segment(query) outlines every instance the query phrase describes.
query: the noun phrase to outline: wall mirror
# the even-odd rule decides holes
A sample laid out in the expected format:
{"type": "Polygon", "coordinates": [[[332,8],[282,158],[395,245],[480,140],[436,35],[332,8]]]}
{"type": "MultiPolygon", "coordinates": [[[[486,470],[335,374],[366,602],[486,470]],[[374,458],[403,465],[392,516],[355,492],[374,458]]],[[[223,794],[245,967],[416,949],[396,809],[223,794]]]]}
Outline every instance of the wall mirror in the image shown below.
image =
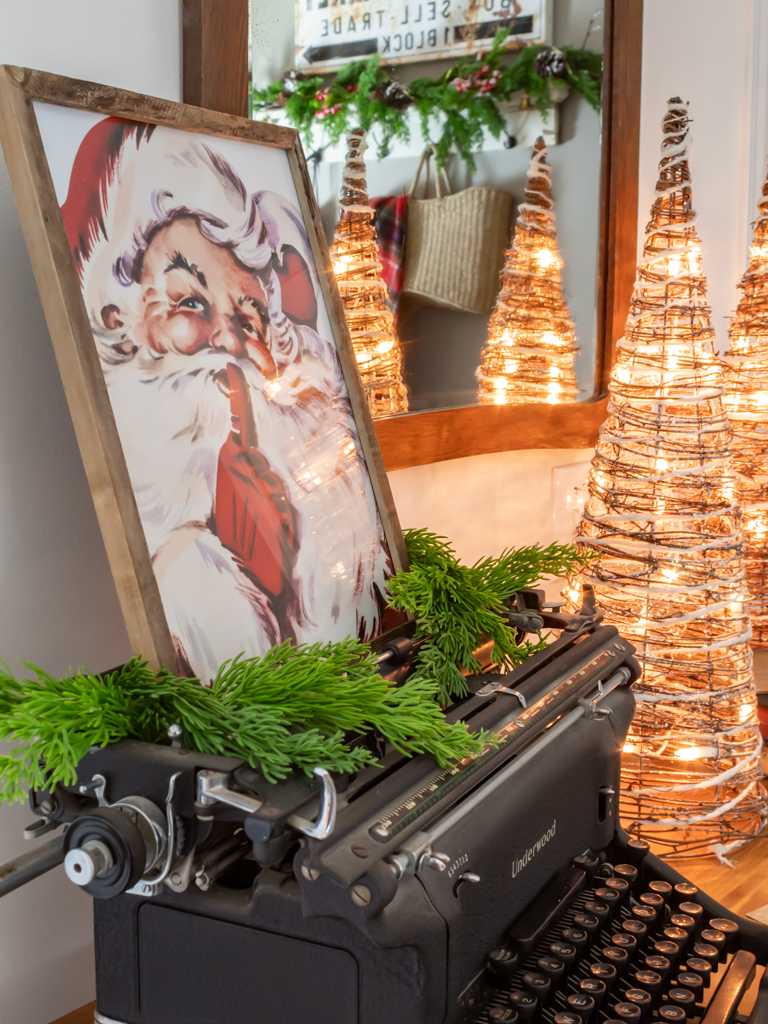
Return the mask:
{"type": "MultiPolygon", "coordinates": [[[[487,315],[459,312],[406,297],[402,305],[399,329],[411,406],[409,413],[375,422],[386,466],[389,470],[470,455],[517,449],[590,447],[605,415],[605,398],[615,342],[621,335],[635,270],[642,22],[642,0],[606,0],[596,20],[600,0],[553,0],[539,5],[549,20],[549,40],[555,45],[583,46],[588,25],[594,26],[585,46],[604,55],[602,112],[599,116],[578,93],[569,95],[543,125],[548,146],[565,296],[572,314],[580,348],[575,365],[580,392],[578,404],[516,405],[478,405],[475,372],[486,335],[487,315]]],[[[294,0],[223,0],[185,0],[184,100],[234,113],[245,113],[251,73],[258,86],[279,77],[295,61],[307,64],[294,34],[294,0]]],[[[520,111],[509,120],[518,142],[511,149],[494,140],[476,154],[477,172],[471,175],[457,154],[450,159],[449,172],[454,191],[474,183],[509,190],[516,205],[521,200],[533,137],[543,126],[538,112],[520,111]]],[[[375,135],[367,158],[370,195],[398,194],[409,188],[423,143],[414,131],[410,145],[394,144],[385,160],[376,160],[375,135]]],[[[336,219],[344,147],[328,147],[314,166],[314,184],[327,234],[331,236],[336,219]]],[[[407,84],[420,74],[435,77],[450,66],[452,59],[401,63],[393,70],[398,80],[407,84]]],[[[343,0],[319,1],[323,5],[342,13],[343,0]]]]}

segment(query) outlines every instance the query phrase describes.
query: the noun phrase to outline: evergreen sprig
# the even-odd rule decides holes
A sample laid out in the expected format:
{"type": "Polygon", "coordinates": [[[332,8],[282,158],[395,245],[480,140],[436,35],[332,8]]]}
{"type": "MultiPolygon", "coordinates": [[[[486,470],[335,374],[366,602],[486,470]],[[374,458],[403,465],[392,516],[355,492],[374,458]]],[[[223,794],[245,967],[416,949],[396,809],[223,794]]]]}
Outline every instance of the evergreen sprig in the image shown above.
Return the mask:
{"type": "Polygon", "coordinates": [[[0,756],[0,801],[24,800],[24,788],[74,783],[77,764],[92,746],[103,746],[125,737],[165,744],[170,724],[180,724],[187,747],[201,752],[242,758],[274,782],[297,768],[310,774],[315,765],[342,772],[353,772],[376,760],[367,747],[350,745],[346,734],[362,734],[373,728],[405,754],[432,753],[441,765],[480,750],[487,737],[469,733],[464,724],[447,725],[436,701],[436,685],[422,676],[396,687],[379,676],[376,659],[367,646],[352,638],[336,643],[275,647],[261,658],[238,657],[224,664],[210,687],[201,686],[197,680],[177,677],[164,670],[156,673],[137,657],[120,670],[100,677],[83,669],[59,680],[34,665],[24,663],[35,678],[16,680],[5,665],[0,668],[0,737],[15,743],[9,754],[0,756]]]}
{"type": "MultiPolygon", "coordinates": [[[[453,146],[473,171],[476,167],[472,154],[481,147],[485,129],[499,139],[507,123],[497,104],[509,101],[514,94],[524,92],[530,101],[545,117],[558,101],[552,78],[537,74],[536,59],[546,47],[538,43],[524,47],[511,64],[505,61],[512,52],[505,46],[510,29],[498,30],[487,52],[459,60],[439,78],[421,77],[402,87],[381,65],[380,54],[344,65],[332,79],[292,72],[263,89],[252,89],[253,108],[257,116],[282,107],[291,123],[302,132],[311,147],[314,127],[322,123],[330,142],[337,143],[351,128],[379,129],[378,157],[386,157],[393,137],[408,142],[409,128],[402,110],[412,102],[418,113],[424,145],[431,145],[435,119],[440,133],[436,153],[437,166],[443,166],[453,146]],[[394,106],[386,101],[385,86],[397,85],[398,99],[394,106]]],[[[596,111],[600,111],[603,62],[601,54],[564,45],[565,71],[562,81],[585,98],[596,111]]]]}
{"type": "Polygon", "coordinates": [[[545,548],[534,546],[506,550],[496,558],[487,558],[468,566],[461,564],[447,539],[423,530],[411,530],[404,533],[411,564],[410,569],[399,573],[389,581],[390,603],[393,608],[411,613],[416,622],[416,636],[423,639],[415,672],[410,679],[436,686],[440,702],[444,704],[467,693],[463,669],[470,673],[478,672],[481,667],[474,653],[482,636],[488,636],[493,642],[492,659],[503,671],[513,668],[541,649],[546,641],[516,643],[515,633],[501,616],[505,602],[517,590],[533,586],[548,577],[555,578],[565,575],[589,563],[593,557],[571,545],[552,544],[545,548]]]}

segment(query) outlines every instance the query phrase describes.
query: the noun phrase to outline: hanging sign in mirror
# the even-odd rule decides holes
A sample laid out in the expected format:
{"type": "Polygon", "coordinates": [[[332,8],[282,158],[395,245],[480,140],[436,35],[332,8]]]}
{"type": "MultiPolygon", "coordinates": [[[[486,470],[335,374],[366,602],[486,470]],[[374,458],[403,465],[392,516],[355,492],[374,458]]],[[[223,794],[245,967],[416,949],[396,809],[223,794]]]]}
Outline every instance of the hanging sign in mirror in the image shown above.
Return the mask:
{"type": "Polygon", "coordinates": [[[337,67],[351,60],[378,53],[390,64],[461,56],[487,47],[498,29],[506,27],[510,29],[509,46],[549,42],[551,33],[551,0],[358,0],[353,4],[338,0],[296,0],[296,69],[320,69],[337,67]]]}

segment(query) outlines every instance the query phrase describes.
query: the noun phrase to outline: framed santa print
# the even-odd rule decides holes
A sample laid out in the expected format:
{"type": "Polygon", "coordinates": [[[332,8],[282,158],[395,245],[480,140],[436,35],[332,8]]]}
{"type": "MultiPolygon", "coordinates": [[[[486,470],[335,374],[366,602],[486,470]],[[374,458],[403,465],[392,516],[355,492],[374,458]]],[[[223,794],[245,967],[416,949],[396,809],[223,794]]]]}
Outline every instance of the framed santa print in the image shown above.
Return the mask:
{"type": "Polygon", "coordinates": [[[209,681],[224,661],[240,653],[259,656],[275,643],[327,641],[355,635],[369,640],[384,631],[386,579],[407,562],[404,546],[357,370],[298,136],[292,130],[15,67],[0,67],[0,139],[133,650],[150,661],[209,681]]]}

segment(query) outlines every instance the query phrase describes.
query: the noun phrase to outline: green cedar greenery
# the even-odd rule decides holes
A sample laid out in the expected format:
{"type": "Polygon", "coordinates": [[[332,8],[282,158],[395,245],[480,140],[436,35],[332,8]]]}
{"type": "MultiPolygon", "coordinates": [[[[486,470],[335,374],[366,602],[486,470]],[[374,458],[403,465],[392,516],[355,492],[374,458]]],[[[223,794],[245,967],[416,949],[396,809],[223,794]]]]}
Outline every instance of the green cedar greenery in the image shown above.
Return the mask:
{"type": "Polygon", "coordinates": [[[515,634],[501,617],[505,601],[517,590],[535,585],[547,577],[556,578],[577,570],[592,560],[593,554],[582,552],[572,545],[533,546],[506,550],[497,558],[486,558],[470,566],[461,565],[447,539],[424,530],[411,530],[404,533],[411,564],[410,570],[399,573],[389,581],[390,605],[396,609],[409,612],[416,620],[416,636],[426,640],[420,648],[416,670],[410,679],[427,682],[437,688],[438,698],[443,705],[467,693],[462,669],[474,674],[481,667],[474,653],[481,637],[488,636],[493,642],[492,660],[505,671],[524,661],[544,646],[545,641],[516,643],[515,634]]]}
{"type": "Polygon", "coordinates": [[[24,788],[75,782],[77,764],[91,746],[102,746],[125,737],[164,743],[170,724],[181,724],[185,745],[201,752],[242,758],[271,780],[283,778],[296,767],[310,774],[315,765],[342,772],[357,770],[376,759],[367,748],[348,744],[345,733],[361,734],[373,728],[406,754],[432,753],[441,765],[481,749],[488,738],[481,734],[470,735],[464,724],[447,725],[435,698],[436,686],[423,676],[396,687],[380,678],[376,659],[368,646],[350,638],[342,642],[292,647],[286,642],[259,658],[239,657],[224,664],[210,687],[201,686],[196,680],[153,671],[138,657],[116,672],[99,677],[82,669],[60,680],[29,663],[25,666],[36,678],[17,681],[4,665],[0,670],[0,736],[14,744],[9,753],[0,757],[1,801],[24,800],[24,788]]]}
{"type": "MultiPolygon", "coordinates": [[[[504,28],[497,33],[488,52],[460,60],[438,78],[420,77],[406,87],[397,84],[382,66],[379,55],[344,65],[327,85],[321,76],[290,73],[264,89],[252,89],[254,116],[261,116],[278,107],[284,108],[289,122],[301,131],[311,147],[313,128],[322,123],[331,142],[338,142],[351,128],[378,129],[378,157],[386,157],[392,139],[408,141],[410,131],[402,109],[411,102],[418,112],[424,145],[432,143],[430,119],[437,118],[440,132],[435,158],[441,167],[454,146],[472,170],[476,169],[472,153],[480,148],[485,128],[497,139],[505,132],[506,120],[497,106],[522,90],[544,116],[555,106],[550,77],[540,77],[535,68],[536,58],[546,47],[536,44],[511,52],[504,47],[509,30],[504,28]],[[393,84],[399,101],[388,103],[385,90],[393,84]],[[516,59],[510,64],[504,58],[516,54],[516,59]]],[[[566,62],[564,81],[574,91],[582,94],[596,111],[601,110],[602,54],[567,46],[561,50],[566,62]]]]}

